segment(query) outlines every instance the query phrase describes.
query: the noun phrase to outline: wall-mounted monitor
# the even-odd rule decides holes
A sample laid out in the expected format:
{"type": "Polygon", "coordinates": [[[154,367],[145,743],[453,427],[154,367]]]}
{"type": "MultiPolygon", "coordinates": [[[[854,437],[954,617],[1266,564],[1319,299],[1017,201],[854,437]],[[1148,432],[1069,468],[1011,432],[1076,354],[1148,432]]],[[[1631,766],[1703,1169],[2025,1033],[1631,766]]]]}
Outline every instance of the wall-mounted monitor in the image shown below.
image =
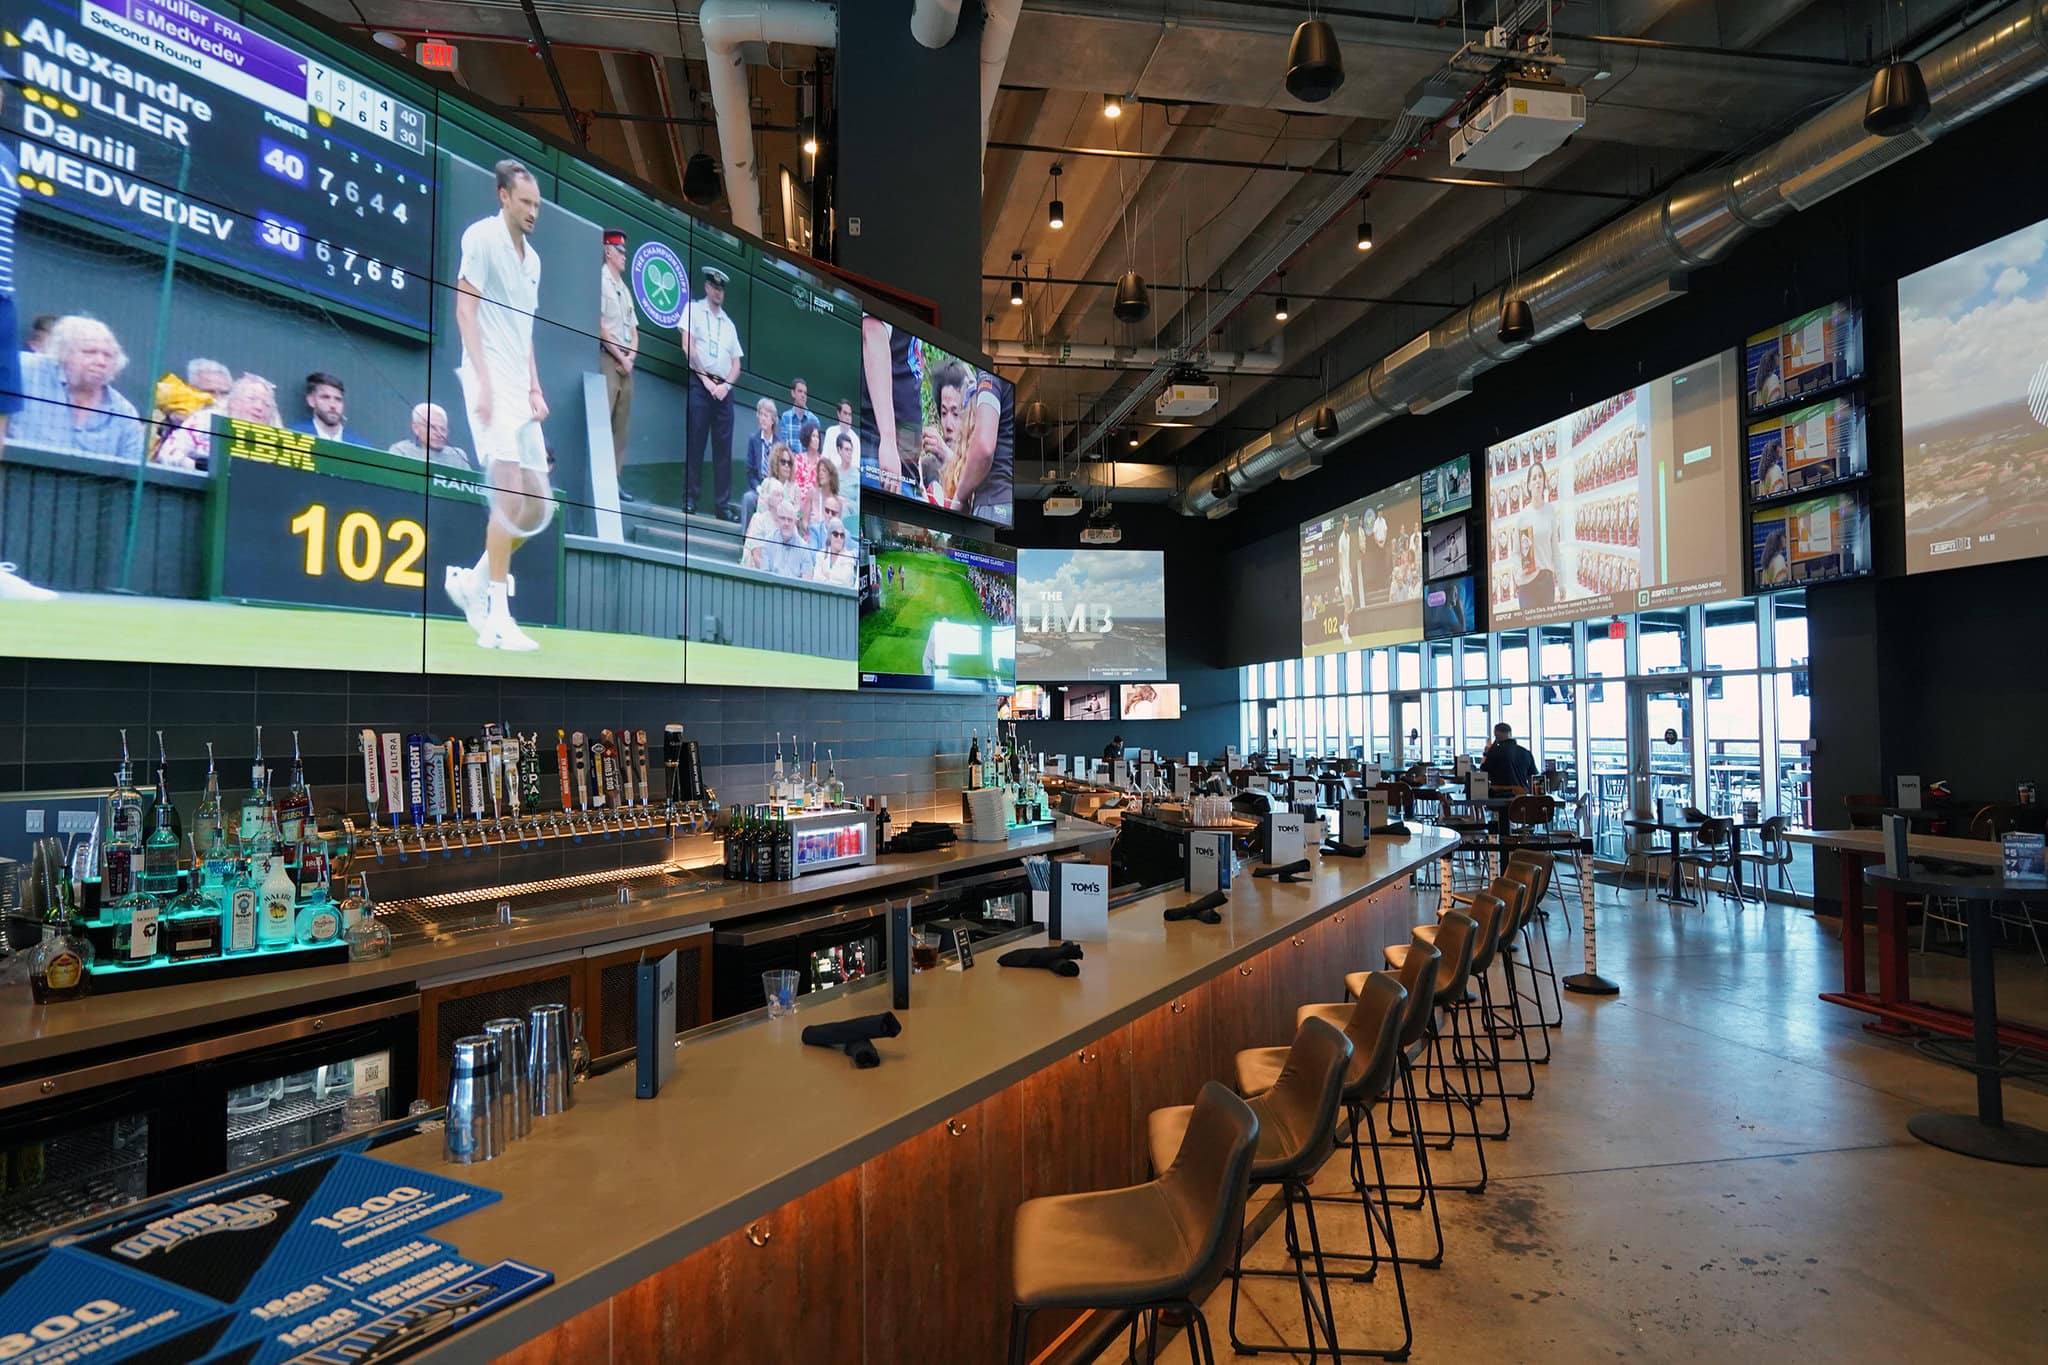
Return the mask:
{"type": "Polygon", "coordinates": [[[1491,627],[1496,629],[1687,604],[1740,594],[1744,575],[1740,489],[1747,472],[1739,435],[1734,357],[1719,354],[1490,447],[1486,495],[1491,627]]]}
{"type": "Polygon", "coordinates": [[[1752,563],[1756,590],[1763,591],[1860,576],[1870,573],[1872,552],[1868,508],[1864,489],[1854,488],[1829,493],[1810,500],[1782,503],[1756,512],[1752,524],[1752,563]]]}
{"type": "Polygon", "coordinates": [[[1167,670],[1163,552],[1150,550],[1024,549],[1018,550],[1018,672],[1021,679],[1048,681],[1072,679],[1164,679],[1167,670]]]}
{"type": "Polygon", "coordinates": [[[861,324],[860,470],[863,487],[926,503],[1004,526],[1011,526],[1015,428],[1014,386],[992,370],[980,366],[899,325],[869,314],[861,324]]]}
{"type": "Polygon", "coordinates": [[[1861,315],[1852,301],[1840,301],[1751,336],[1745,343],[1744,369],[1749,411],[1753,414],[1809,399],[1864,375],[1861,315]]]}
{"type": "Polygon", "coordinates": [[[1107,684],[1079,684],[1069,686],[1063,690],[1062,717],[1069,721],[1108,721],[1114,719],[1112,688],[1107,684]]]}
{"type": "Polygon", "coordinates": [[[58,594],[0,593],[0,632],[9,654],[532,677],[853,687],[858,456],[830,438],[856,422],[861,370],[861,299],[808,267],[718,228],[286,11],[250,4],[0,0],[11,94],[5,113],[21,205],[11,223],[12,305],[25,333],[0,339],[12,364],[4,470],[7,523],[0,549],[20,581],[58,594]],[[769,447],[785,425],[799,434],[775,473],[769,447]],[[26,325],[47,313],[56,326],[29,346],[26,325]],[[756,403],[768,407],[767,440],[757,443],[756,403]],[[814,417],[789,420],[801,387],[814,417]]]}
{"type": "Polygon", "coordinates": [[[1471,457],[1462,455],[1424,472],[1420,477],[1420,498],[1421,516],[1425,522],[1471,509],[1473,497],[1471,457]]]}
{"type": "Polygon", "coordinates": [[[1303,653],[1311,656],[1372,646],[1413,641],[1421,638],[1421,589],[1423,573],[1418,479],[1412,478],[1300,525],[1299,544],[1303,653]]]}
{"type": "Polygon", "coordinates": [[[1467,572],[1470,568],[1468,520],[1463,517],[1427,525],[1424,529],[1424,548],[1427,578],[1433,579],[1467,572]]]}
{"type": "Polygon", "coordinates": [[[999,720],[1046,720],[1052,717],[1051,695],[1046,688],[1035,684],[1018,683],[1014,694],[999,698],[997,716],[999,720]]]}
{"type": "Polygon", "coordinates": [[[1015,665],[1015,561],[1007,548],[947,532],[870,516],[864,520],[865,541],[859,583],[860,684],[866,688],[997,694],[1013,690],[1015,665]]]}
{"type": "Polygon", "coordinates": [[[1825,487],[1862,476],[1868,469],[1864,403],[1860,394],[1842,394],[1805,408],[1789,410],[1749,425],[1747,440],[1751,500],[1762,500],[1825,487]]]}
{"type": "Polygon", "coordinates": [[[1479,629],[1474,578],[1468,574],[1428,584],[1424,591],[1424,634],[1427,639],[1447,638],[1471,633],[1479,629]]]}
{"type": "Polygon", "coordinates": [[[2048,554],[2048,219],[1902,279],[1898,286],[1907,570],[1920,572],[2048,554]]]}
{"type": "Polygon", "coordinates": [[[1120,718],[1125,721],[1176,720],[1181,716],[1180,684],[1168,682],[1124,683],[1119,688],[1120,718]]]}

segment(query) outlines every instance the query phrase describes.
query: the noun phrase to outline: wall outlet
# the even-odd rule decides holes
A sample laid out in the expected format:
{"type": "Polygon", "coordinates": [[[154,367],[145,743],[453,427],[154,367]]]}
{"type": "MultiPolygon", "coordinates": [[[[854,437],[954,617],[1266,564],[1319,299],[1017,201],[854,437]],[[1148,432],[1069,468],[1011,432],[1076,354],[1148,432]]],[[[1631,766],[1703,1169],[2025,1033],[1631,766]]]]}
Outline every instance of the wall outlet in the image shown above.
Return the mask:
{"type": "Polygon", "coordinates": [[[67,810],[58,812],[58,833],[63,834],[89,834],[94,827],[96,816],[92,811],[75,811],[67,810]]]}
{"type": "Polygon", "coordinates": [[[39,834],[43,832],[45,827],[45,811],[40,808],[30,808],[25,813],[25,832],[29,834],[39,834]]]}

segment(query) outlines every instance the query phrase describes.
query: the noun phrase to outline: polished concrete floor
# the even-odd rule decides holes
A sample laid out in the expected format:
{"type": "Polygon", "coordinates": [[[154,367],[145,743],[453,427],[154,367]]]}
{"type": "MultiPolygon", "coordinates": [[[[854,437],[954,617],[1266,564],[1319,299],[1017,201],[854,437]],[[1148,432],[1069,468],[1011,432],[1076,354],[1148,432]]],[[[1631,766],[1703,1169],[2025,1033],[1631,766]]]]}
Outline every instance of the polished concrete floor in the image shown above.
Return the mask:
{"type": "MultiPolygon", "coordinates": [[[[1512,1138],[1487,1146],[1492,1182],[1484,1195],[1444,1195],[1446,1251],[1441,1270],[1406,1270],[1417,1362],[1734,1361],[1938,1361],[1942,1363],[2048,1361],[2048,1171],[1982,1163],[1927,1146],[1908,1135],[1906,1120],[1925,1109],[1972,1110],[1972,1078],[1861,1029],[1865,1018],[1815,999],[1840,981],[1837,928],[1802,911],[1711,901],[1703,911],[1600,888],[1600,966],[1623,990],[1606,1000],[1567,995],[1553,1063],[1538,1069],[1535,1099],[1511,1104],[1512,1138]]],[[[1387,1346],[1400,1337],[1389,1274],[1381,1284],[1341,1284],[1334,1290],[1341,1346],[1387,1346]]],[[[1300,1308],[1291,1281],[1248,1281],[1243,1335],[1302,1339],[1300,1308]]],[[[2036,1002],[2048,994],[2048,975],[2028,949],[2001,954],[2001,988],[2036,1002]]],[[[1322,1217],[1326,1247],[1364,1250],[1361,1213],[1333,1205],[1322,1217]]],[[[2008,1082],[2007,1117],[2048,1128],[2048,1093],[2008,1082]]],[[[1206,1305],[1220,1359],[1234,1358],[1225,1336],[1227,1285],[1206,1305]]],[[[1468,1142],[1437,1158],[1440,1178],[1459,1179],[1473,1171],[1468,1142]]],[[[1933,954],[1913,965],[1931,980],[1961,978],[1961,960],[1933,954]]],[[[1246,1263],[1283,1265],[1281,1231],[1273,1226],[1246,1263]]],[[[1559,963],[1578,961],[1581,941],[1552,926],[1559,963]]],[[[1403,1213],[1396,1229],[1415,1248],[1428,1229],[1403,1213]]],[[[1316,1188],[1343,1188],[1341,1161],[1326,1169],[1316,1188]]]]}

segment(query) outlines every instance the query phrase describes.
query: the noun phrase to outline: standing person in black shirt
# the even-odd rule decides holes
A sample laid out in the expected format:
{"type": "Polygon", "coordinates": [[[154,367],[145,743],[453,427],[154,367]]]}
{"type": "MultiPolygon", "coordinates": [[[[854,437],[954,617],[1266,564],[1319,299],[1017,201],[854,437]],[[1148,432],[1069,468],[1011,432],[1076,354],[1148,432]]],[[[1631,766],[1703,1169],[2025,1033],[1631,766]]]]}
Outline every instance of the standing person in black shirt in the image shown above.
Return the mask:
{"type": "Polygon", "coordinates": [[[1492,787],[1519,787],[1525,790],[1533,790],[1537,774],[1537,769],[1533,756],[1513,739],[1511,727],[1504,722],[1494,726],[1494,739],[1482,755],[1480,765],[1492,787]]]}

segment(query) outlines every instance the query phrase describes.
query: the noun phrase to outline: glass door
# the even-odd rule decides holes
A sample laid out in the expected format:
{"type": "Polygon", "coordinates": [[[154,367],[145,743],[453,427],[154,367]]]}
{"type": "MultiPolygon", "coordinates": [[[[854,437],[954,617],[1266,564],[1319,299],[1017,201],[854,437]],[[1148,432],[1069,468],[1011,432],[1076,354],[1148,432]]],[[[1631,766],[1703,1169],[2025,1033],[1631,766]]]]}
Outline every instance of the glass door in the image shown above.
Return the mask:
{"type": "Polygon", "coordinates": [[[1405,771],[1410,765],[1427,761],[1428,755],[1422,735],[1423,709],[1420,693],[1415,692],[1395,693],[1391,698],[1394,722],[1392,729],[1390,756],[1392,771],[1405,771]]]}
{"type": "Polygon", "coordinates": [[[1631,751],[1627,700],[1623,681],[1601,680],[1580,684],[1585,696],[1584,712],[1587,731],[1588,790],[1593,794],[1592,827],[1596,859],[1612,862],[1626,862],[1629,843],[1627,830],[1621,822],[1635,810],[1629,755],[1631,751]]]}
{"type": "Polygon", "coordinates": [[[1694,744],[1693,708],[1690,683],[1676,685],[1667,681],[1637,681],[1629,683],[1633,809],[1638,816],[1655,816],[1670,801],[1672,810],[1697,805],[1693,776],[1694,744]]]}

